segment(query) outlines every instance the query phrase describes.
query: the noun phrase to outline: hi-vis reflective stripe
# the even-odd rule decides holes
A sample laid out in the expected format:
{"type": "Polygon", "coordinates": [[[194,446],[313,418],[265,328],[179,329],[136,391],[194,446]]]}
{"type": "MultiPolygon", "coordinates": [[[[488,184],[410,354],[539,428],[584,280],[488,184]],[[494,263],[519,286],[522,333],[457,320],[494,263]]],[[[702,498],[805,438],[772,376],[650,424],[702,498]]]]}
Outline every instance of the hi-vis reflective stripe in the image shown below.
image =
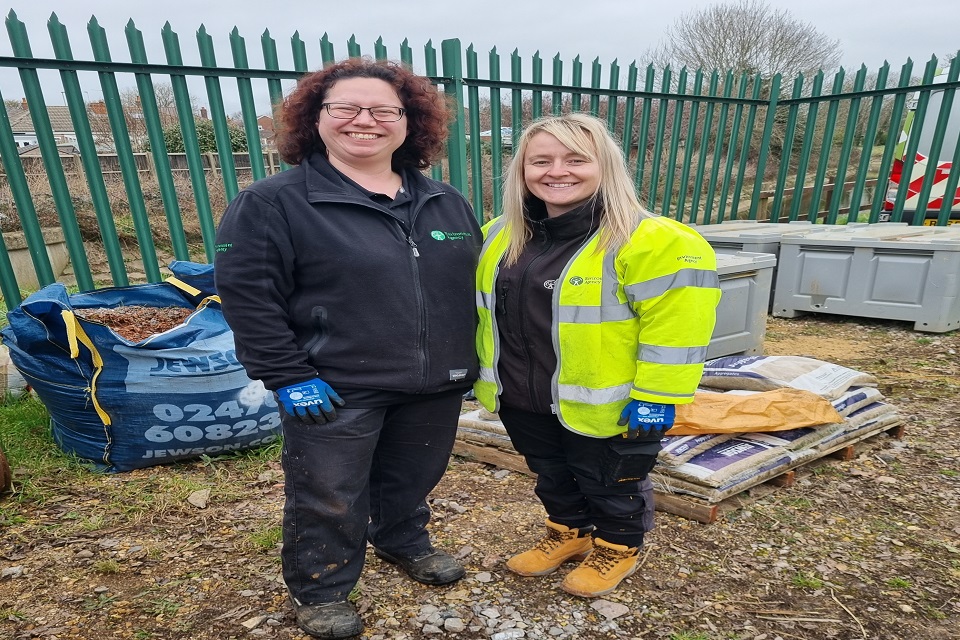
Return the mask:
{"type": "Polygon", "coordinates": [[[495,369],[486,367],[481,367],[479,373],[479,378],[481,381],[495,383],[497,382],[495,369]]]}
{"type": "Polygon", "coordinates": [[[633,390],[640,393],[644,393],[656,396],[661,396],[675,398],[694,398],[694,392],[687,394],[683,394],[671,393],[641,388],[633,386],[633,390]]]}
{"type": "Polygon", "coordinates": [[[559,311],[559,322],[585,324],[598,324],[603,322],[628,320],[636,316],[633,310],[628,304],[617,304],[613,306],[560,306],[559,311]]]}
{"type": "Polygon", "coordinates": [[[643,282],[625,286],[623,291],[632,302],[639,302],[660,296],[670,290],[686,287],[720,288],[719,279],[717,272],[695,269],[683,269],[674,273],[643,282]]]}
{"type": "Polygon", "coordinates": [[[495,296],[492,292],[483,292],[478,289],[476,295],[476,303],[478,307],[489,309],[493,309],[493,307],[495,296]]]}
{"type": "Polygon", "coordinates": [[[707,358],[707,346],[688,347],[678,347],[656,346],[641,344],[638,353],[638,360],[656,364],[678,365],[685,364],[698,364],[704,362],[707,358]]]}
{"type": "Polygon", "coordinates": [[[627,399],[632,386],[631,382],[618,386],[599,389],[592,389],[587,387],[575,385],[558,385],[559,399],[593,405],[601,405],[621,401],[627,399]]]}
{"type": "MultiPolygon", "coordinates": [[[[612,253],[607,253],[603,257],[600,306],[556,305],[555,312],[558,322],[567,323],[592,324],[599,324],[603,322],[629,320],[635,317],[636,313],[629,304],[620,302],[617,296],[617,285],[618,281],[615,263],[616,256],[612,253]]],[[[595,232],[577,253],[565,269],[561,278],[561,285],[569,278],[569,268],[579,256],[596,237],[595,232]]],[[[555,294],[555,299],[560,298],[555,294]]]]}
{"type": "MultiPolygon", "coordinates": [[[[489,228],[485,239],[489,239],[495,237],[506,224],[506,220],[502,217],[495,220],[489,228]]],[[[492,244],[485,242],[482,248],[479,260],[482,261],[484,256],[492,244]]]]}

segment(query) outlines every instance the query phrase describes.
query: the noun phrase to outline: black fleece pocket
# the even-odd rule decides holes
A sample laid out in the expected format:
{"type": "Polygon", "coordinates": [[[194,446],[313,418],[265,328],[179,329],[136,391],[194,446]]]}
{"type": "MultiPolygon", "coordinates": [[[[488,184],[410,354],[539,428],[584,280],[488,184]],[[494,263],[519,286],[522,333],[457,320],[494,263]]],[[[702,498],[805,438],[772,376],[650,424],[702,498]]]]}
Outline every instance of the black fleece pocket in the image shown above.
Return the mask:
{"type": "Polygon", "coordinates": [[[633,441],[621,438],[610,438],[606,449],[601,456],[600,463],[601,479],[606,486],[614,486],[621,483],[639,481],[645,479],[656,463],[658,453],[663,448],[660,440],[633,441]]]}

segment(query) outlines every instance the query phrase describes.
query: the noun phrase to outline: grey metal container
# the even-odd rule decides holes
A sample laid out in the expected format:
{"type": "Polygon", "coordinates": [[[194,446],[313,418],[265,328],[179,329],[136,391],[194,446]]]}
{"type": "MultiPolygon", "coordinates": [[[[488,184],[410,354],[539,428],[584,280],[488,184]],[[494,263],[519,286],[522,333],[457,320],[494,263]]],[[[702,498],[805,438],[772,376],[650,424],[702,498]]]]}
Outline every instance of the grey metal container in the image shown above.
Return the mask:
{"type": "Polygon", "coordinates": [[[780,257],[774,296],[773,315],[790,318],[808,312],[908,321],[913,322],[915,331],[944,332],[960,328],[960,234],[950,229],[905,225],[901,223],[880,223],[798,237],[781,238],[780,257]]]}
{"type": "MultiPolygon", "coordinates": [[[[785,223],[770,223],[766,222],[733,220],[711,225],[689,225],[708,241],[717,254],[734,254],[738,252],[769,253],[779,258],[780,242],[783,237],[805,235],[843,228],[843,225],[833,225],[813,224],[807,221],[800,221],[785,223]]],[[[768,311],[772,309],[778,267],[773,268],[773,284],[767,306],[768,311]]]]}
{"type": "Polygon", "coordinates": [[[737,252],[733,254],[717,254],[717,267],[722,295],[717,308],[716,326],[707,351],[707,357],[711,359],[724,356],[743,354],[754,355],[762,353],[766,327],[767,309],[773,273],[777,260],[772,253],[737,252]]]}

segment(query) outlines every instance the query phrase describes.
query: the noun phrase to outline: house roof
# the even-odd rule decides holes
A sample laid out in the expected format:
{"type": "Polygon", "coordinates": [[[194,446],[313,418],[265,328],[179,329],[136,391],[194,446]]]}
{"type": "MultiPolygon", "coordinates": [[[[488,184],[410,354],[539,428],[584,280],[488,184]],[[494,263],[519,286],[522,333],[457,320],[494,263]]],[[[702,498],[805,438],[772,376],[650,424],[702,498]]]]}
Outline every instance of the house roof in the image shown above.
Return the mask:
{"type": "MultiPolygon", "coordinates": [[[[61,157],[70,157],[81,154],[79,149],[74,143],[62,143],[57,145],[58,155],[61,157]]],[[[41,156],[40,148],[39,145],[33,144],[18,149],[19,156],[37,157],[41,156]]]]}
{"type": "MultiPolygon", "coordinates": [[[[12,131],[14,134],[23,133],[35,133],[35,127],[29,111],[18,107],[12,108],[6,107],[7,115],[10,121],[12,131]]],[[[47,106],[47,111],[53,132],[63,132],[74,131],[74,126],[67,106],[47,106]]]]}
{"type": "Polygon", "coordinates": [[[19,107],[6,107],[7,118],[10,122],[11,128],[14,133],[20,133],[25,131],[24,126],[28,127],[31,132],[33,126],[29,116],[29,112],[19,107]]]}

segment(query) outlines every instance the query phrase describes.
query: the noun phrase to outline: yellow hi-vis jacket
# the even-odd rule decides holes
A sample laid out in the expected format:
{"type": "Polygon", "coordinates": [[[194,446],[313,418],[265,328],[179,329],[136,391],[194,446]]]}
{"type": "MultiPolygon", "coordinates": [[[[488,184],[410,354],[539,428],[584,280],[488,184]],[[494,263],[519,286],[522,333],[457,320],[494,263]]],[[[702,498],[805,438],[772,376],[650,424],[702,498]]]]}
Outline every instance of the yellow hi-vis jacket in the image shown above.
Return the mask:
{"type": "MultiPolygon", "coordinates": [[[[564,427],[587,436],[610,437],[626,431],[617,424],[622,410],[630,398],[669,405],[693,402],[715,323],[720,291],[714,250],[699,234],[683,224],[664,217],[644,219],[624,246],[614,254],[598,250],[599,232],[592,235],[567,264],[553,289],[552,338],[558,364],[551,383],[553,409],[564,427]]],[[[484,243],[477,271],[477,303],[479,319],[477,342],[481,376],[474,386],[476,397],[488,411],[498,412],[501,387],[497,370],[500,351],[495,311],[495,281],[507,244],[504,219],[498,218],[484,226],[484,243]]]]}

